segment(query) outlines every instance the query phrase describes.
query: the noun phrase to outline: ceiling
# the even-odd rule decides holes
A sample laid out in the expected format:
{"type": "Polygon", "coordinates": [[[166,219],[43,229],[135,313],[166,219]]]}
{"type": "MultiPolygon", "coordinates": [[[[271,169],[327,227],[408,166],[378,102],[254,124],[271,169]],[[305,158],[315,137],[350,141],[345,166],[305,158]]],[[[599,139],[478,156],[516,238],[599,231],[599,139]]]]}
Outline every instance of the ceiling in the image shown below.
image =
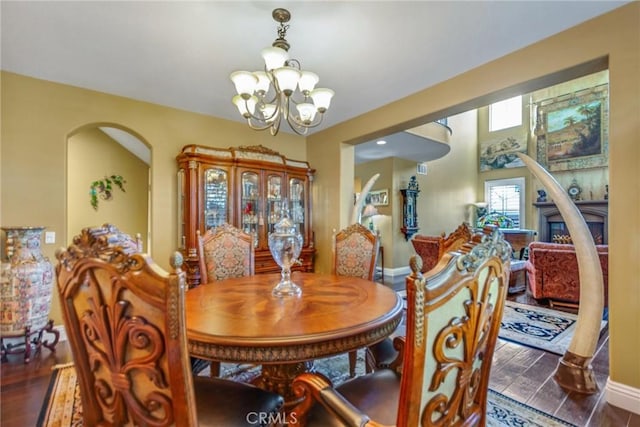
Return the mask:
{"type": "MultiPolygon", "coordinates": [[[[290,55],[300,61],[302,68],[316,72],[320,77],[319,86],[333,88],[336,93],[324,122],[316,131],[342,122],[426,88],[618,7],[628,1],[270,1],[53,1],[39,2],[2,0],[1,5],[1,68],[7,71],[231,120],[243,121],[230,100],[235,92],[228,74],[238,69],[255,70],[263,68],[260,51],[275,40],[277,24],[270,15],[275,7],[286,7],[292,14],[287,39],[291,45],[290,55]]],[[[284,124],[280,132],[290,131],[284,124]]]]}

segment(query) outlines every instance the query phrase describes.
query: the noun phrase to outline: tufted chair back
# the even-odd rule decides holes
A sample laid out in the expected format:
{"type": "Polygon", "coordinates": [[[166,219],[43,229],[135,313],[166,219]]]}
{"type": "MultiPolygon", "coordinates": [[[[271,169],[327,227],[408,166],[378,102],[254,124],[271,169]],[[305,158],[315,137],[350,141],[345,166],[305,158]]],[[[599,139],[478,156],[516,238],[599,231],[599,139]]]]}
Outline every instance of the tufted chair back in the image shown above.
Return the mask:
{"type": "Polygon", "coordinates": [[[202,284],[230,278],[253,275],[255,252],[253,236],[227,223],[225,223],[212,230],[207,230],[203,236],[198,235],[199,256],[201,280],[202,284]]]}
{"type": "Polygon", "coordinates": [[[374,279],[377,258],[379,250],[379,236],[359,223],[355,223],[340,231],[334,236],[333,255],[333,264],[332,273],[343,276],[347,276],[358,277],[370,280],[374,279]]]}

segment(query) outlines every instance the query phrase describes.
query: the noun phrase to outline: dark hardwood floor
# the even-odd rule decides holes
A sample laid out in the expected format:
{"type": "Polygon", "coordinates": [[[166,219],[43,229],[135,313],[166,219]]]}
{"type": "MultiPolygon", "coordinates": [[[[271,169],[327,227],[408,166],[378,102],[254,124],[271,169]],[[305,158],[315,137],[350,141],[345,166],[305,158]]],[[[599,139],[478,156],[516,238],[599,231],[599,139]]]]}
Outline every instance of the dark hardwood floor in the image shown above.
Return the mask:
{"type": "MultiPolygon", "coordinates": [[[[579,426],[598,427],[640,427],[640,416],[609,405],[604,399],[604,389],[609,370],[608,349],[608,332],[605,332],[599,342],[597,352],[593,361],[593,367],[600,392],[589,396],[564,392],[552,378],[560,356],[501,340],[497,344],[490,384],[491,388],[516,400],[579,426]]],[[[18,427],[35,426],[51,376],[51,370],[55,365],[69,362],[71,358],[69,348],[66,342],[60,342],[54,354],[45,348],[30,364],[24,364],[20,355],[9,355],[9,362],[1,365],[0,396],[0,424],[4,427],[18,427]]],[[[538,304],[524,293],[508,297],[523,303],[538,304]]]]}

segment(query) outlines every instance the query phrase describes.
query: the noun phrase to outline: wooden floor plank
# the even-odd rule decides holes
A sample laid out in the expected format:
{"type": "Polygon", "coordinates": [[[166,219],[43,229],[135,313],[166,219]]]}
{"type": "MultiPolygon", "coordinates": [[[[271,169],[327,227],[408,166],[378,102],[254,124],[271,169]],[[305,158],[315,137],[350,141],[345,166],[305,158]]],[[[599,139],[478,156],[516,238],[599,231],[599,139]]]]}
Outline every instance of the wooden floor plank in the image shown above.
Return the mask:
{"type": "Polygon", "coordinates": [[[553,375],[558,365],[559,356],[551,353],[542,352],[539,358],[520,375],[504,390],[503,394],[507,395],[520,402],[527,403],[539,390],[549,376],[553,375]]]}

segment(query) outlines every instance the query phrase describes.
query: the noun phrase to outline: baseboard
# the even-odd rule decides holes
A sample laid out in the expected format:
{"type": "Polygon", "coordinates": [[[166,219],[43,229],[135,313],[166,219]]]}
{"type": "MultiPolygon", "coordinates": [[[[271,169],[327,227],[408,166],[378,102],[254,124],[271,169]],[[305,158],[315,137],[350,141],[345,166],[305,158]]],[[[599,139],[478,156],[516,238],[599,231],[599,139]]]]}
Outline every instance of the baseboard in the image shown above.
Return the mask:
{"type": "Polygon", "coordinates": [[[640,389],[612,381],[608,376],[605,387],[605,397],[607,402],[612,405],[634,413],[640,415],[640,389]]]}
{"type": "Polygon", "coordinates": [[[391,268],[385,268],[385,277],[407,276],[411,271],[409,266],[403,266],[405,267],[391,268]]]}
{"type": "Polygon", "coordinates": [[[384,268],[384,276],[385,280],[388,279],[392,280],[396,277],[400,276],[405,277],[410,274],[411,271],[409,266],[403,266],[405,267],[391,268],[384,268]]]}

